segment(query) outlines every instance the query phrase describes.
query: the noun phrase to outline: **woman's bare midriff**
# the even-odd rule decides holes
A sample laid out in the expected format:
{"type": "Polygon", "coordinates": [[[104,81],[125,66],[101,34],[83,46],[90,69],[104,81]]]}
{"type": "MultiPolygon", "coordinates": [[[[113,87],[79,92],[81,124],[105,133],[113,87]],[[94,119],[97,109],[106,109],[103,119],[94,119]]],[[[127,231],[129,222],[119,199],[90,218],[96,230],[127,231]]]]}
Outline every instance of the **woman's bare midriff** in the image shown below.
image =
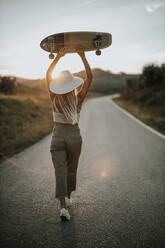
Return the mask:
{"type": "Polygon", "coordinates": [[[61,123],[57,122],[53,122],[54,124],[54,126],[60,126],[68,128],[72,127],[71,128],[73,127],[76,128],[79,128],[78,123],[74,124],[61,123]]]}

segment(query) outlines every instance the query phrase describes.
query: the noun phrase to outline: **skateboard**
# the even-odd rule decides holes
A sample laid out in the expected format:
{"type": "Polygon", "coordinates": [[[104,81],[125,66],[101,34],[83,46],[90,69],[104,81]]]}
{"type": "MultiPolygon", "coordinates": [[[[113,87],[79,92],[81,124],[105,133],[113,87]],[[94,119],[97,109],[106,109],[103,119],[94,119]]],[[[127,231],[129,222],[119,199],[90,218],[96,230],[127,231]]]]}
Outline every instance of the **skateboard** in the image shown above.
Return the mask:
{"type": "Polygon", "coordinates": [[[101,50],[99,49],[103,49],[109,47],[112,43],[112,36],[110,33],[102,32],[78,31],[80,32],[66,32],[54,34],[48,36],[41,41],[40,46],[45,51],[50,53],[49,56],[50,59],[54,59],[54,53],[58,53],[61,48],[65,47],[66,54],[67,53],[74,53],[78,52],[77,47],[77,45],[80,45],[82,50],[85,51],[91,51],[95,50],[96,51],[96,55],[101,55],[101,50]]]}

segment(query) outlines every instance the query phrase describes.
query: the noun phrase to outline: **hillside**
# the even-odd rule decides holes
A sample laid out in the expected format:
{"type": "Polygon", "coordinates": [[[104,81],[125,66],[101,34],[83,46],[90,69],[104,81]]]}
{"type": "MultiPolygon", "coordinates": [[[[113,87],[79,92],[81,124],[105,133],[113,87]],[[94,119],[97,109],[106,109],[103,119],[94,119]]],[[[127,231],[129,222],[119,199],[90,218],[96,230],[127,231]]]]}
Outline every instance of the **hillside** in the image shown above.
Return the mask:
{"type": "Polygon", "coordinates": [[[17,85],[21,85],[35,89],[39,89],[43,90],[47,89],[45,87],[45,79],[27,79],[19,77],[17,77],[16,80],[17,85]]]}
{"type": "MultiPolygon", "coordinates": [[[[102,93],[107,94],[119,92],[125,87],[126,83],[126,79],[131,77],[138,77],[138,75],[134,74],[124,74],[126,73],[116,74],[109,71],[105,71],[101,69],[97,68],[93,68],[95,69],[92,69],[93,79],[92,83],[89,89],[89,93],[92,92],[102,93]]],[[[42,90],[46,89],[45,84],[45,79],[37,79],[35,80],[20,78],[17,77],[17,83],[26,86],[33,88],[44,89],[42,90]]],[[[84,78],[85,80],[86,75],[85,71],[81,71],[79,72],[73,73],[74,76],[78,76],[84,78]]]]}
{"type": "MultiPolygon", "coordinates": [[[[91,91],[103,93],[107,94],[121,92],[126,85],[126,79],[128,78],[137,77],[140,75],[132,74],[126,74],[124,73],[120,74],[116,74],[112,73],[109,71],[105,71],[101,69],[97,68],[93,68],[95,69],[92,69],[93,79],[92,83],[89,89],[89,91],[91,91]]],[[[79,71],[81,72],[75,73],[72,75],[79,76],[85,78],[85,72],[83,71],[79,71]]]]}

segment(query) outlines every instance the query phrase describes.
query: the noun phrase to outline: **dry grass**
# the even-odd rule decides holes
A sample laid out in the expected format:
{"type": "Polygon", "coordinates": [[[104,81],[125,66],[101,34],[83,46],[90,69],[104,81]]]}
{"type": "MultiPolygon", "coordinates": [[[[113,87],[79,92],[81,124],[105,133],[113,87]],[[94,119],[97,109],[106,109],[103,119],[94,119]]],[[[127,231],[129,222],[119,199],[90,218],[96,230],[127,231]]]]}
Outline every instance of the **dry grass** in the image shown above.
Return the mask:
{"type": "Polygon", "coordinates": [[[18,87],[16,95],[8,95],[0,94],[0,114],[1,118],[0,125],[0,129],[1,141],[0,145],[1,159],[3,154],[9,157],[16,153],[21,151],[27,147],[33,144],[51,132],[53,126],[52,115],[52,108],[50,99],[48,94],[46,91],[42,91],[31,89],[24,87],[18,87]]]}
{"type": "Polygon", "coordinates": [[[161,133],[165,135],[165,116],[161,114],[160,107],[145,107],[147,106],[142,107],[136,103],[136,104],[134,103],[130,100],[123,99],[122,96],[121,97],[115,98],[114,97],[113,101],[126,110],[142,121],[149,126],[155,129],[161,133]]]}

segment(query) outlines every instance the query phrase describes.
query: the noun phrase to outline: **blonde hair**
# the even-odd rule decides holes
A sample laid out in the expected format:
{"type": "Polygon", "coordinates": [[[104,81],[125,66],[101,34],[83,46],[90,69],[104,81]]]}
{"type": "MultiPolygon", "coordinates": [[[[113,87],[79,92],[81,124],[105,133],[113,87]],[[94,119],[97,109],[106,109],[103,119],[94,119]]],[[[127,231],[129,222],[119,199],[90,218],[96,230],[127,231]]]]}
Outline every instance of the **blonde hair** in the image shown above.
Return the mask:
{"type": "Polygon", "coordinates": [[[65,116],[67,120],[71,121],[73,125],[74,124],[78,121],[77,107],[76,100],[76,95],[75,90],[74,90],[70,92],[65,94],[55,94],[54,100],[57,108],[59,109],[57,110],[61,113],[59,110],[60,109],[65,116]]]}

